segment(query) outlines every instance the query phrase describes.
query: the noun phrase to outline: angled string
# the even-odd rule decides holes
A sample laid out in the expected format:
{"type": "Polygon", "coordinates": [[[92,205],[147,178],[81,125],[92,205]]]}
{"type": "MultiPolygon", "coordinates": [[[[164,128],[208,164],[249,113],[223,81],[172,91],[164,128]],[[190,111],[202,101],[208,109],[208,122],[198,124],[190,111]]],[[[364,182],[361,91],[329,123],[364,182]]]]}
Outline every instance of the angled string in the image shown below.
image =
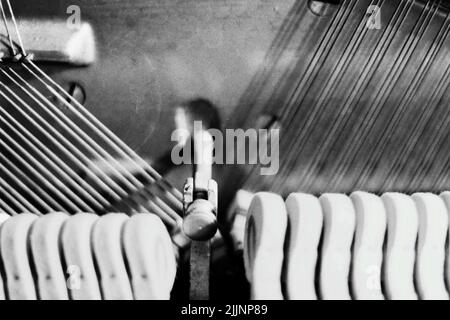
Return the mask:
{"type": "Polygon", "coordinates": [[[22,65],[40,82],[53,94],[70,108],[72,112],[101,137],[119,154],[125,159],[137,164],[137,169],[146,177],[151,181],[155,181],[160,182],[165,191],[169,192],[168,197],[173,200],[177,206],[181,206],[182,200],[182,195],[179,190],[172,186],[156,172],[156,170],[152,167],[127,145],[94,116],[81,104],[69,94],[58,84],[40,69],[33,61],[26,59],[22,65]],[[57,92],[51,85],[52,85],[62,93],[57,92]],[[36,72],[32,71],[29,67],[30,65],[36,72]],[[72,104],[67,104],[67,98],[72,104]],[[50,83],[45,82],[44,79],[50,83]]]}
{"type": "MultiPolygon", "coordinates": [[[[346,98],[343,104],[344,110],[348,110],[360,100],[365,92],[365,90],[374,76],[375,72],[385,56],[388,49],[399,29],[412,7],[412,2],[402,0],[402,2],[398,5],[393,17],[394,24],[389,24],[372,53],[365,67],[362,75],[349,91],[350,93],[346,98]]],[[[334,185],[339,185],[336,181],[342,179],[342,168],[346,166],[346,160],[350,154],[348,150],[352,148],[353,141],[347,141],[341,149],[343,150],[337,155],[336,160],[329,172],[332,173],[332,178],[327,181],[334,185]]],[[[360,125],[353,127],[352,132],[357,137],[359,133],[360,135],[360,125]]],[[[352,119],[349,115],[343,119],[339,119],[343,122],[339,124],[346,125],[352,119]]],[[[366,119],[362,115],[358,121],[361,122],[366,119]]]]}
{"type": "MultiPolygon", "coordinates": [[[[302,150],[308,141],[313,131],[312,125],[315,120],[322,118],[327,111],[327,108],[332,108],[336,107],[330,102],[330,97],[339,84],[341,83],[346,71],[350,66],[357,49],[359,48],[367,32],[366,23],[366,15],[364,14],[352,36],[351,40],[348,42],[340,60],[338,62],[330,75],[327,79],[314,107],[311,108],[315,110],[311,114],[303,130],[304,134],[303,139],[300,137],[295,150],[302,150]]],[[[305,185],[308,185],[313,171],[312,167],[317,164],[318,157],[322,155],[323,149],[327,149],[327,138],[324,142],[320,144],[314,155],[308,162],[300,175],[299,179],[305,181],[305,185]]],[[[378,6],[383,3],[383,0],[372,1],[371,5],[376,5],[378,6]]],[[[326,131],[325,136],[328,137],[333,126],[338,121],[333,121],[332,127],[326,131]]]]}
{"type": "Polygon", "coordinates": [[[6,15],[3,4],[3,0],[0,0],[0,8],[2,19],[4,23],[5,28],[7,35],[8,40],[10,45],[10,49],[12,53],[13,56],[16,56],[17,53],[15,48],[14,43],[12,39],[8,24],[6,15]]]}
{"type": "MultiPolygon", "coordinates": [[[[19,30],[15,17],[10,1],[11,0],[6,0],[7,5],[9,10],[10,16],[14,26],[18,41],[20,50],[24,57],[27,55],[26,52],[19,30]]],[[[2,10],[3,12],[3,8],[2,6],[2,10]]]]}
{"type": "MultiPolygon", "coordinates": [[[[391,70],[390,76],[387,81],[383,83],[381,89],[377,94],[377,98],[372,106],[371,111],[367,117],[367,122],[363,125],[365,131],[364,138],[353,152],[353,161],[371,137],[370,134],[378,121],[379,121],[386,102],[398,82],[420,41],[437,11],[437,6],[432,8],[433,3],[429,2],[425,8],[427,13],[422,22],[418,24],[417,33],[415,28],[412,32],[415,36],[408,39],[409,43],[406,48],[400,56],[397,62],[391,70]]],[[[354,171],[355,180],[353,183],[353,188],[357,188],[363,182],[367,181],[372,173],[374,166],[370,166],[371,163],[376,164],[380,157],[380,151],[388,138],[393,137],[397,127],[389,125],[396,120],[396,114],[401,113],[401,107],[396,107],[393,115],[389,116],[387,123],[383,123],[384,129],[380,136],[376,136],[375,144],[372,148],[376,151],[364,160],[359,168],[354,171]]],[[[412,80],[409,84],[411,85],[412,80]]]]}

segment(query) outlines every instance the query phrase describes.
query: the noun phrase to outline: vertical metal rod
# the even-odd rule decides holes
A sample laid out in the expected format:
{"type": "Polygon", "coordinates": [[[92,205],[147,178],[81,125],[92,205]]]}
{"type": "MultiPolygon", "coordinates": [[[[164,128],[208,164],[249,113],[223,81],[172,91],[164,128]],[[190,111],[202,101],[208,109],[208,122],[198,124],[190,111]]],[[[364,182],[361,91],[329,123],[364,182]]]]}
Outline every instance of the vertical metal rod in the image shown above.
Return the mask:
{"type": "MultiPolygon", "coordinates": [[[[184,230],[191,229],[187,234],[192,236],[200,232],[210,229],[211,222],[211,218],[215,218],[214,213],[210,211],[213,206],[207,206],[209,200],[209,186],[212,176],[213,141],[212,136],[201,128],[195,128],[192,137],[193,148],[194,172],[192,202],[187,209],[185,221],[184,230]]],[[[208,300],[210,295],[210,270],[211,248],[211,240],[197,241],[193,236],[190,251],[190,299],[195,300],[208,300]]]]}

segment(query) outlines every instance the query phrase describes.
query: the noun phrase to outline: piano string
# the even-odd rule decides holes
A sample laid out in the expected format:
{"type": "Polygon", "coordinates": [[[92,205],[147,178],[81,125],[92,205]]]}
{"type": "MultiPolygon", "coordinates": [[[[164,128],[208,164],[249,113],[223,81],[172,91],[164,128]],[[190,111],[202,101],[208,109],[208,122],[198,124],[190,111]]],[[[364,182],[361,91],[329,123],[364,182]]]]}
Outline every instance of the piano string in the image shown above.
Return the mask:
{"type": "Polygon", "coordinates": [[[12,185],[2,178],[0,182],[0,190],[7,201],[1,200],[0,208],[13,216],[20,211],[40,214],[57,210],[72,213],[85,211],[90,212],[103,213],[121,209],[133,213],[157,213],[170,228],[177,228],[181,222],[182,198],[181,193],[160,176],[148,163],[141,158],[32,61],[32,57],[28,55],[22,41],[10,1],[6,0],[9,15],[13,24],[18,45],[14,41],[3,2],[0,8],[10,44],[10,48],[18,63],[43,89],[39,90],[11,67],[2,64],[0,71],[5,80],[0,81],[0,94],[8,104],[8,108],[4,105],[0,106],[0,120],[6,127],[0,130],[2,138],[0,144],[16,161],[12,161],[4,155],[0,155],[2,172],[15,183],[12,185]],[[70,111],[70,116],[66,115],[50,100],[45,90],[70,111]],[[130,172],[118,159],[126,160],[139,175],[139,179],[130,172]],[[107,168],[110,175],[105,174],[99,167],[99,163],[107,168]],[[86,127],[94,135],[88,135],[80,126],[86,127]],[[10,83],[19,89],[19,92],[13,90],[10,83]],[[55,149],[69,161],[57,155],[55,149]],[[84,173],[89,180],[85,179],[80,173],[84,173]],[[14,134],[9,134],[5,129],[10,130],[14,134]],[[18,176],[25,178],[22,183],[18,176]],[[28,173],[21,172],[26,168],[28,173]],[[33,133],[39,131],[39,136],[33,133]]]}

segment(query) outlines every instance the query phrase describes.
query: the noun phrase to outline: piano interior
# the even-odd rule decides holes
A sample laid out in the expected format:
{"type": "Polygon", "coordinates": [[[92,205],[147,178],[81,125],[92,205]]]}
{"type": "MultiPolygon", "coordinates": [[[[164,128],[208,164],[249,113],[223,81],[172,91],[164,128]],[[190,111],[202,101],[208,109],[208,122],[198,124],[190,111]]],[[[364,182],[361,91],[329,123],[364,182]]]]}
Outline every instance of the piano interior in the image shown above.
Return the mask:
{"type": "Polygon", "coordinates": [[[450,253],[448,246],[450,206],[450,89],[450,2],[446,0],[232,0],[224,1],[202,0],[169,1],[159,0],[1,0],[0,47],[0,299],[170,299],[174,300],[267,299],[450,299],[450,253]]]}

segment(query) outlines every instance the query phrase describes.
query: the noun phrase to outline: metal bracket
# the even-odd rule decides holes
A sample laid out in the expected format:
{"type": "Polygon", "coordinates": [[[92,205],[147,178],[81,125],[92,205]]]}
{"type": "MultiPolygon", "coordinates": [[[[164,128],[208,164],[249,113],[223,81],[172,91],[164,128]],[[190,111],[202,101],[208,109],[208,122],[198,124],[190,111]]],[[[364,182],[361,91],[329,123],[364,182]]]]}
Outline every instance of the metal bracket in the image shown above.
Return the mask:
{"type": "Polygon", "coordinates": [[[211,239],[217,232],[217,219],[216,219],[218,200],[218,187],[216,182],[211,179],[212,171],[212,157],[213,153],[212,142],[212,137],[204,131],[195,133],[194,132],[193,139],[195,159],[201,159],[199,163],[195,161],[194,172],[194,177],[187,179],[184,189],[184,210],[183,231],[192,241],[190,251],[190,299],[197,300],[205,300],[209,299],[209,289],[211,246],[211,239]]]}
{"type": "MultiPolygon", "coordinates": [[[[18,25],[27,53],[33,56],[33,61],[39,62],[43,61],[65,63],[73,65],[82,66],[91,64],[95,61],[96,49],[93,28],[87,23],[81,23],[78,25],[70,25],[64,21],[28,19],[18,20],[18,25]]],[[[2,41],[0,41],[0,53],[3,59],[15,61],[18,59],[13,54],[6,36],[7,33],[4,25],[0,23],[0,34],[4,36],[2,41]]]]}

